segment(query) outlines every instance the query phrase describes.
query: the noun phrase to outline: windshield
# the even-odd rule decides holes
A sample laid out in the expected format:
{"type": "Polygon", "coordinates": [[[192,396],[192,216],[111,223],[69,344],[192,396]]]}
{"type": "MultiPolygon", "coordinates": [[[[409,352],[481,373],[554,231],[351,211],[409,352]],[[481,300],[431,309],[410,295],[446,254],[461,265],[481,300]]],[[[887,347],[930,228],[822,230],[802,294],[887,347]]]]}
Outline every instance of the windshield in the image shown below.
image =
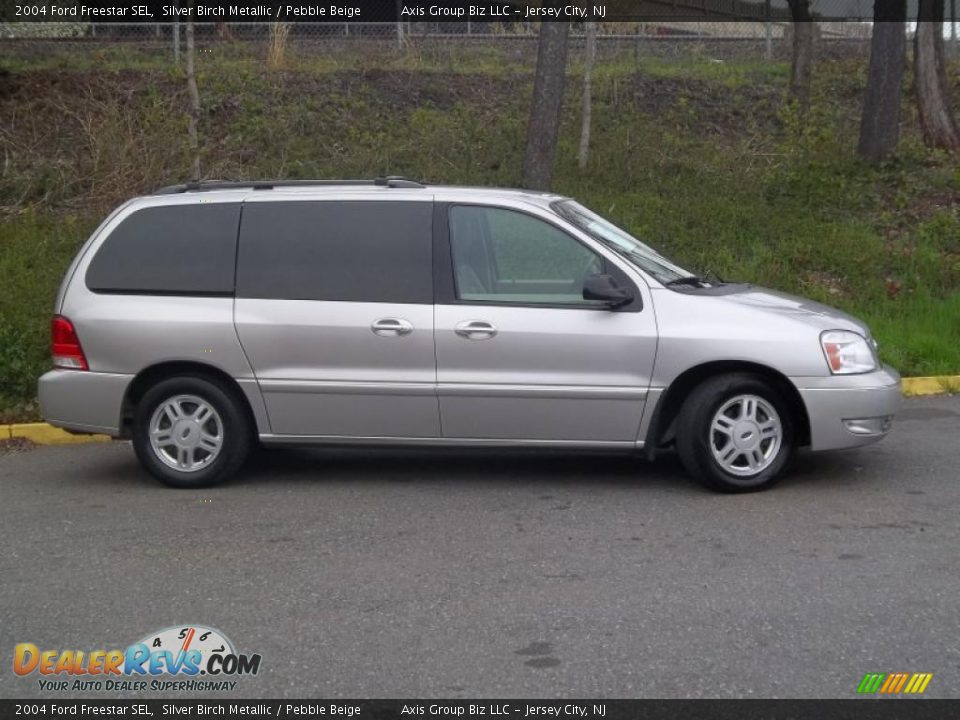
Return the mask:
{"type": "Polygon", "coordinates": [[[560,216],[619,254],[663,284],[686,278],[692,278],[694,274],[673,263],[652,248],[641,242],[628,233],[575,201],[564,200],[553,203],[552,207],[560,216]]]}

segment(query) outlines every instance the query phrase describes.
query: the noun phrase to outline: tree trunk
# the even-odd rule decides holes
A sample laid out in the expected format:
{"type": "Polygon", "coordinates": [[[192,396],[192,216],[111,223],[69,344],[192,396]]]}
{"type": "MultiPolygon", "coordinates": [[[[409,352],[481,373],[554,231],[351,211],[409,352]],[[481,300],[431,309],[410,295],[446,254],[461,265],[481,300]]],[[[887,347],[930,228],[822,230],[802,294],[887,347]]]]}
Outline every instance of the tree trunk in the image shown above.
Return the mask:
{"type": "Polygon", "coordinates": [[[797,101],[801,111],[806,111],[809,106],[811,82],[814,62],[814,43],[816,30],[810,10],[811,0],[788,0],[793,21],[793,40],[790,85],[790,96],[797,101]]]}
{"type": "Polygon", "coordinates": [[[541,22],[533,97],[529,117],[527,138],[523,169],[523,182],[527,188],[543,190],[550,188],[562,107],[569,34],[569,24],[565,22],[541,22]]]}
{"type": "Polygon", "coordinates": [[[592,74],[596,56],[596,23],[591,21],[585,24],[585,51],[583,85],[582,112],[582,121],[578,160],[580,169],[585,169],[588,163],[592,118],[592,74]]]}
{"type": "Polygon", "coordinates": [[[916,92],[920,123],[924,141],[929,146],[954,151],[960,150],[960,133],[949,106],[943,61],[943,26],[944,6],[942,0],[919,0],[917,25],[914,41],[914,67],[916,92]]]}
{"type": "Polygon", "coordinates": [[[215,33],[217,40],[225,42],[232,42],[234,39],[232,32],[226,22],[215,22],[215,33]]]}
{"type": "MultiPolygon", "coordinates": [[[[195,182],[199,182],[201,177],[200,168],[199,143],[197,127],[200,113],[200,102],[195,73],[194,21],[191,19],[186,21],[185,34],[186,38],[186,66],[187,84],[190,104],[188,128],[188,136],[192,159],[192,168],[191,179],[195,182]]],[[[192,0],[189,7],[193,7],[192,0]]]]}
{"type": "Polygon", "coordinates": [[[901,87],[905,63],[906,35],[906,0],[874,0],[874,18],[867,84],[861,120],[858,152],[862,158],[870,162],[879,162],[895,151],[899,137],[899,116],[901,87]]]}

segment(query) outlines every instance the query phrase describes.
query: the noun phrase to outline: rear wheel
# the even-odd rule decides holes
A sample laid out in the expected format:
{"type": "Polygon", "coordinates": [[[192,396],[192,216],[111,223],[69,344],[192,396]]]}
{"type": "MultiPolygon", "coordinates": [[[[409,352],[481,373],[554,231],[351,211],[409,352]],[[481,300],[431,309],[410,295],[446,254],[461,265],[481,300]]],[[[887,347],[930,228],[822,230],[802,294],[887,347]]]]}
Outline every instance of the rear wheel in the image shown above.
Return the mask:
{"type": "Polygon", "coordinates": [[[760,377],[743,373],[732,373],[709,379],[693,390],[682,406],[677,423],[677,448],[681,459],[688,472],[710,488],[724,492],[748,492],[769,488],[781,478],[793,454],[795,437],[791,409],[772,385],[760,377]]]}
{"type": "Polygon", "coordinates": [[[207,487],[225,481],[239,469],[249,452],[252,441],[252,431],[245,409],[230,389],[210,379],[192,376],[181,376],[162,381],[150,388],[138,403],[134,418],[132,438],[135,451],[142,465],[162,482],[173,487],[184,488],[207,487]]]}

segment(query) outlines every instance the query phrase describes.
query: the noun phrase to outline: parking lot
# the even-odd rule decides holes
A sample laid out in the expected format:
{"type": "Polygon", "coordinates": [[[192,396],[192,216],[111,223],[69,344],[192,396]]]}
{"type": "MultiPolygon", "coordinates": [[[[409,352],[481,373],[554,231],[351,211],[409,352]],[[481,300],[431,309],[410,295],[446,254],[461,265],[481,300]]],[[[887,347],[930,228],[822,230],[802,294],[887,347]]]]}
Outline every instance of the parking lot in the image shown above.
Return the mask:
{"type": "Polygon", "coordinates": [[[15,643],[32,642],[43,648],[119,649],[162,627],[198,622],[222,630],[239,651],[263,655],[260,675],[240,679],[233,697],[851,697],[865,672],[933,672],[927,696],[960,696],[960,397],[909,399],[891,437],[861,451],[799,456],[794,473],[771,492],[739,496],[712,495],[687,479],[673,456],[650,464],[634,458],[531,453],[305,450],[259,452],[239,479],[213,491],[176,491],[164,488],[140,471],[128,443],[10,449],[0,456],[0,646],[3,650],[0,697],[52,697],[38,689],[37,676],[14,677],[9,658],[15,643]]]}

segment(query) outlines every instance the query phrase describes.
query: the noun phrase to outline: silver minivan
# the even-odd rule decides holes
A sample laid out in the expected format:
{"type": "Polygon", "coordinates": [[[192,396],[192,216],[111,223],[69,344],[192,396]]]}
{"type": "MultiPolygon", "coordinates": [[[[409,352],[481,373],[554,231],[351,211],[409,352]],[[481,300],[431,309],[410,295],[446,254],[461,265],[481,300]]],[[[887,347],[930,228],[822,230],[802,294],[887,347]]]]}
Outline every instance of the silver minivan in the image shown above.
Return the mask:
{"type": "Polygon", "coordinates": [[[826,306],[748,284],[711,281],[693,274],[574,200],[551,194],[517,190],[435,186],[393,177],[371,181],[215,182],[170,187],[129,201],[111,214],[79,251],[62,282],[52,321],[53,369],[39,380],[39,398],[45,420],[64,429],[130,438],[140,462],[161,481],[176,487],[210,486],[233,475],[256,444],[407,445],[473,447],[541,447],[657,453],[674,447],[690,474],[715,490],[737,492],[768,488],[783,474],[796,447],[824,450],[866,445],[886,435],[901,401],[899,375],[878,361],[875,343],[863,322],[826,306]]]}

